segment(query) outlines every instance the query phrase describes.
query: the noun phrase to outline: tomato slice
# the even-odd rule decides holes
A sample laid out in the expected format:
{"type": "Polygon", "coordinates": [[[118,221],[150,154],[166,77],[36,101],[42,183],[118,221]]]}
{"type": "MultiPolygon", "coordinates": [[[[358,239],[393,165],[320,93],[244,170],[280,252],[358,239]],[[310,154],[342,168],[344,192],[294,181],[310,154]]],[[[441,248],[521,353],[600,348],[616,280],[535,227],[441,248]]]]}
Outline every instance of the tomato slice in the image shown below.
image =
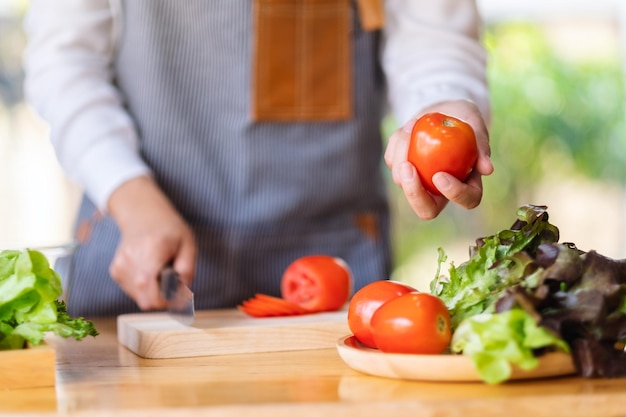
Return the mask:
{"type": "Polygon", "coordinates": [[[310,312],[310,311],[297,304],[284,299],[263,294],[259,293],[260,294],[256,294],[255,300],[258,302],[262,302],[266,305],[275,308],[276,310],[285,312],[287,314],[305,314],[310,312]]]}
{"type": "Polygon", "coordinates": [[[241,311],[253,317],[263,317],[282,316],[307,314],[309,311],[295,304],[280,298],[262,294],[257,294],[248,300],[244,300],[237,308],[241,311]]]}
{"type": "Polygon", "coordinates": [[[252,305],[241,304],[237,306],[237,309],[250,316],[255,317],[268,317],[269,313],[265,310],[263,309],[259,309],[259,308],[252,305]]]}
{"type": "Polygon", "coordinates": [[[313,312],[332,311],[338,310],[348,301],[351,289],[352,277],[349,267],[342,259],[326,255],[310,255],[298,259],[288,266],[283,275],[281,283],[281,293],[283,298],[313,312]]]}

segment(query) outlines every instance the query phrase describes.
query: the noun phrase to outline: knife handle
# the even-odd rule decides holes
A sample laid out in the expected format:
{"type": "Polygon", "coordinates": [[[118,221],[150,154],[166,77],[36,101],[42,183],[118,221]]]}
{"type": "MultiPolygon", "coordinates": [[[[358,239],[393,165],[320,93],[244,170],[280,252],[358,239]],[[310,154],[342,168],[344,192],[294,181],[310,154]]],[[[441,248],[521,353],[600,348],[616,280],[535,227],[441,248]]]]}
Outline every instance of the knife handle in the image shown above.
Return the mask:
{"type": "Polygon", "coordinates": [[[165,266],[161,271],[158,278],[161,297],[167,300],[171,300],[176,293],[180,282],[179,276],[172,266],[165,266]]]}

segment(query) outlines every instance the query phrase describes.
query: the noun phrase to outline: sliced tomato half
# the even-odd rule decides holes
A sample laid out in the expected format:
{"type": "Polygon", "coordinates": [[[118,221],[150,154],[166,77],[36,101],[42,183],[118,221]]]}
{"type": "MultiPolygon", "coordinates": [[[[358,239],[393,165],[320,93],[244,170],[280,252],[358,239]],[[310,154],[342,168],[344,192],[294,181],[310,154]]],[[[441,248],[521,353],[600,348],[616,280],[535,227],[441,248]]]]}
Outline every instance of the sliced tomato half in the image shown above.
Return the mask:
{"type": "Polygon", "coordinates": [[[345,305],[349,298],[352,282],[351,272],[346,262],[339,258],[326,255],[312,255],[299,258],[287,267],[284,273],[281,283],[281,294],[284,299],[299,305],[309,310],[318,312],[338,310],[345,305]]]}
{"type": "Polygon", "coordinates": [[[346,262],[339,258],[326,255],[312,255],[296,259],[284,272],[281,282],[281,298],[260,293],[259,292],[236,307],[241,311],[253,317],[264,317],[296,315],[338,310],[346,304],[349,298],[352,287],[352,274],[346,262]]]}

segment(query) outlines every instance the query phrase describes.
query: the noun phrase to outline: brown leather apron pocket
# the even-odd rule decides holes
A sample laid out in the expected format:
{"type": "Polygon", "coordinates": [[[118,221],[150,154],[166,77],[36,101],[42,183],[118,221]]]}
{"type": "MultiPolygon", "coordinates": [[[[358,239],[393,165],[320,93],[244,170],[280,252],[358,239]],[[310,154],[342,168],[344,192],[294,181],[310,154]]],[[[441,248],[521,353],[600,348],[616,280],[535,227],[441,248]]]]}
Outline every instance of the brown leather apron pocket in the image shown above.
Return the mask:
{"type": "Polygon", "coordinates": [[[254,121],[342,120],[352,117],[352,95],[351,0],[254,0],[255,43],[254,47],[252,91],[252,114],[254,121]]]}

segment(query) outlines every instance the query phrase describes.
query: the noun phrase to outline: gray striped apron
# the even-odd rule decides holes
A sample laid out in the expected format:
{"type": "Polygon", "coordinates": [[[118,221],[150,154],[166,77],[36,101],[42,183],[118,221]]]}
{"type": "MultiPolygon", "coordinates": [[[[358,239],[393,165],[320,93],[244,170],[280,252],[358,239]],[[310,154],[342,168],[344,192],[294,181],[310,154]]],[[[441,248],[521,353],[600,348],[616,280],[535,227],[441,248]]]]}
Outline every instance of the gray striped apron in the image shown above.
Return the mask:
{"type": "MultiPolygon", "coordinates": [[[[354,114],[352,120],[328,122],[252,122],[249,114],[252,29],[252,0],[135,0],[123,2],[123,33],[115,61],[116,81],[139,131],[141,155],[154,171],[156,180],[194,230],[199,248],[194,285],[197,309],[230,308],[257,292],[280,295],[279,283],[284,270],[295,258],[319,252],[345,258],[353,272],[355,290],[372,281],[387,278],[390,272],[389,215],[382,169],[380,123],[384,108],[384,86],[377,55],[379,33],[362,31],[355,12],[352,35],[354,114]],[[364,215],[373,216],[379,229],[378,236],[366,233],[357,220],[364,215]]],[[[74,254],[67,300],[70,315],[103,316],[139,311],[134,303],[109,276],[108,269],[120,237],[115,222],[105,215],[94,224],[90,237],[74,254]]],[[[83,199],[76,224],[93,217],[96,209],[87,197],[83,199]]]]}

